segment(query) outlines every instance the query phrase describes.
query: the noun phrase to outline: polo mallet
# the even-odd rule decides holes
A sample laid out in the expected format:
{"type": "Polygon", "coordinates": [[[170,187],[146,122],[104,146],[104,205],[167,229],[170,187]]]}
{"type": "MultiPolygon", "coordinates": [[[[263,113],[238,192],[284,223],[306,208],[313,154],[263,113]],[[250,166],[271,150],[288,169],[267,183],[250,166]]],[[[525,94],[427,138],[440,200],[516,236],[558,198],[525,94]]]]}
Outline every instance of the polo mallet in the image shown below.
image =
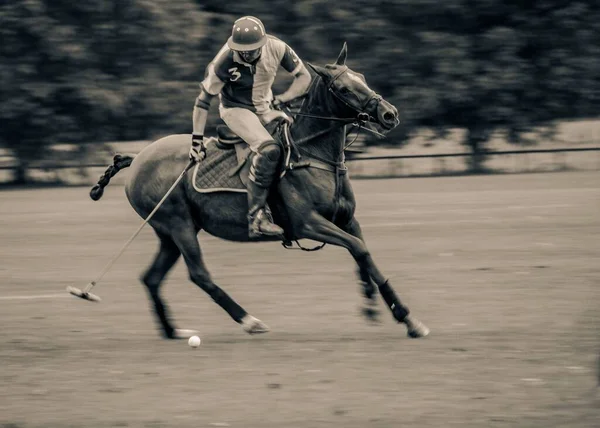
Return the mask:
{"type": "Polygon", "coordinates": [[[131,237],[123,246],[120,250],[105,267],[95,280],[91,281],[83,290],[72,286],[67,286],[67,291],[71,294],[82,299],[95,302],[101,301],[101,298],[91,292],[92,288],[99,282],[138,234],[158,210],[187,172],[195,165],[195,161],[192,159],[156,206],[131,237]]]}

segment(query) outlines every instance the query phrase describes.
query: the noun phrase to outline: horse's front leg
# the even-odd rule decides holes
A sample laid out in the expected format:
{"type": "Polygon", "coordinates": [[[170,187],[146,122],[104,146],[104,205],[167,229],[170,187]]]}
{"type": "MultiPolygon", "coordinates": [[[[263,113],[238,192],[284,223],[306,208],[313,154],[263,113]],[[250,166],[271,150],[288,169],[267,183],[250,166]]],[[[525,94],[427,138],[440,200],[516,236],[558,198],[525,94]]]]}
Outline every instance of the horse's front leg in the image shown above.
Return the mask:
{"type": "Polygon", "coordinates": [[[377,286],[381,295],[391,311],[395,319],[400,323],[406,324],[408,331],[409,337],[423,337],[429,335],[429,330],[425,325],[409,314],[409,309],[403,305],[390,285],[388,280],[384,277],[374,262],[363,240],[344,231],[317,213],[313,211],[303,225],[302,232],[302,237],[319,241],[346,248],[351,254],[361,269],[368,273],[377,286]]]}
{"type": "MultiPolygon", "coordinates": [[[[376,296],[377,287],[372,280],[369,272],[364,265],[357,264],[357,274],[360,280],[361,289],[362,293],[365,298],[365,304],[362,309],[362,314],[370,321],[378,322],[380,313],[376,306],[377,305],[376,296]]],[[[353,217],[349,223],[341,229],[364,242],[365,242],[359,222],[353,217]]]]}

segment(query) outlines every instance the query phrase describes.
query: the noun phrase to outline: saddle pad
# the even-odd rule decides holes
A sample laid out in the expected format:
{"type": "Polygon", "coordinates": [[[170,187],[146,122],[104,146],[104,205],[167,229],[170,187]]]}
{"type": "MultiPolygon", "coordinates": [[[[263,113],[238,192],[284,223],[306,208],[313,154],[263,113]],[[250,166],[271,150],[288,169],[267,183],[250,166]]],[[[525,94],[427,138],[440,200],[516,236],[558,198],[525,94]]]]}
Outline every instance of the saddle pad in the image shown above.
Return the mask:
{"type": "Polygon", "coordinates": [[[218,148],[215,144],[216,139],[212,138],[205,142],[207,152],[206,157],[203,161],[197,163],[194,168],[192,181],[195,190],[202,193],[221,192],[236,192],[247,193],[246,187],[241,180],[238,173],[232,174],[238,166],[238,159],[236,155],[236,150],[232,149],[226,150],[218,148]]]}

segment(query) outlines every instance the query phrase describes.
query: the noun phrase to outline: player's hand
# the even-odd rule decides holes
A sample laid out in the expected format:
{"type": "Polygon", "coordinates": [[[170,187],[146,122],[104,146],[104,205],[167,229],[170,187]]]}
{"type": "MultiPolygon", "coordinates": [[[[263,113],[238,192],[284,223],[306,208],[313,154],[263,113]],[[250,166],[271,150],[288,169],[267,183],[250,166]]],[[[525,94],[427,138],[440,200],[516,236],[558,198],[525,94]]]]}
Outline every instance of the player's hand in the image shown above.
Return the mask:
{"type": "Polygon", "coordinates": [[[192,134],[192,145],[189,152],[189,158],[195,162],[199,162],[205,159],[206,155],[206,148],[203,142],[203,135],[192,134]]]}
{"type": "Polygon", "coordinates": [[[272,105],[274,109],[280,110],[282,106],[283,103],[280,98],[277,97],[279,96],[275,96],[272,102],[272,105]]]}

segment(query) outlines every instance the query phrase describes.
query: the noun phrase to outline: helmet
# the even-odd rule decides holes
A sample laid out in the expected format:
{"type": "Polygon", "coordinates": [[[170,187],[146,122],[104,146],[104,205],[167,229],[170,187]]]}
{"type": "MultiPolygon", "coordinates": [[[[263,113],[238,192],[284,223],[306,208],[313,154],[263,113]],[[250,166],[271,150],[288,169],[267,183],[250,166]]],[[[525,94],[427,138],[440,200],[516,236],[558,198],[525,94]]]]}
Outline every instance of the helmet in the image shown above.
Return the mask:
{"type": "Polygon", "coordinates": [[[232,31],[231,37],[226,41],[230,49],[238,51],[250,51],[258,49],[266,43],[267,37],[263,23],[257,18],[250,16],[245,16],[235,21],[232,31]]]}

